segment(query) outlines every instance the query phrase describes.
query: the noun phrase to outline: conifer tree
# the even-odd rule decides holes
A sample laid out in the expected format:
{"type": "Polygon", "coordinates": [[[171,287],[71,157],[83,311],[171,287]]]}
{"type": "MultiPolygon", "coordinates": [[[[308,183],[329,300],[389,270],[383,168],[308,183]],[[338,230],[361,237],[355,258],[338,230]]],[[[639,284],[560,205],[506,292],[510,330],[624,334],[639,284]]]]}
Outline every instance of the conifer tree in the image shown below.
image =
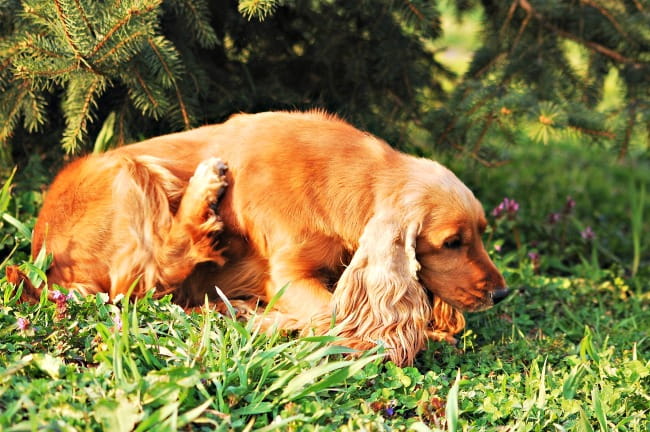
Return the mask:
{"type": "Polygon", "coordinates": [[[583,135],[586,141],[612,142],[623,157],[628,150],[631,136],[649,133],[648,81],[650,10],[647,0],[452,0],[459,12],[475,6],[484,10],[483,45],[475,54],[467,74],[458,78],[456,90],[449,96],[442,90],[441,79],[451,79],[453,74],[437,61],[431,44],[441,33],[437,0],[363,0],[359,1],[279,0],[120,0],[98,2],[91,0],[0,0],[0,161],[8,168],[13,152],[39,153],[62,144],[67,153],[87,151],[103,123],[110,124],[118,144],[210,122],[221,121],[234,112],[319,107],[333,111],[400,146],[405,146],[414,127],[429,134],[425,141],[441,147],[459,149],[481,160],[491,157],[493,143],[518,142],[521,133],[543,141],[564,130],[583,135]],[[617,70],[624,94],[620,105],[603,110],[601,106],[604,79],[611,70],[617,70]],[[584,60],[578,67],[572,60],[571,51],[581,52],[584,60]]]}
{"type": "MultiPolygon", "coordinates": [[[[119,89],[128,94],[129,103],[144,116],[156,119],[165,118],[189,128],[195,121],[193,100],[181,81],[186,68],[176,48],[162,33],[160,28],[161,0],[125,0],[110,2],[100,2],[77,0],[24,0],[5,2],[1,10],[3,27],[8,30],[0,41],[0,143],[6,143],[21,120],[23,128],[31,132],[45,126],[52,108],[47,101],[60,101],[65,123],[62,139],[63,148],[69,152],[75,152],[84,139],[89,123],[93,121],[99,100],[110,89],[119,89]]],[[[168,7],[186,16],[197,42],[204,47],[214,46],[217,37],[209,23],[207,9],[203,3],[179,0],[172,0],[168,7]]]]}
{"type": "Polygon", "coordinates": [[[474,55],[469,69],[447,104],[428,117],[428,124],[437,126],[436,143],[464,149],[474,156],[481,157],[483,139],[489,134],[516,145],[522,124],[527,126],[527,135],[542,142],[559,133],[568,132],[579,134],[585,142],[601,141],[614,145],[622,158],[627,154],[633,132],[646,141],[650,130],[650,5],[646,0],[512,0],[505,1],[485,0],[478,1],[455,0],[459,9],[475,6],[481,6],[484,13],[483,44],[474,55]],[[620,78],[622,103],[606,109],[601,108],[605,78],[615,70],[620,78]],[[583,60],[575,63],[575,57],[583,60]]]}
{"type": "Polygon", "coordinates": [[[322,107],[341,114],[367,128],[398,138],[408,122],[419,117],[418,89],[427,87],[442,95],[436,76],[450,75],[424,46],[423,40],[437,37],[441,28],[435,4],[425,1],[387,2],[254,1],[160,0],[127,0],[98,2],[91,0],[0,0],[0,145],[8,162],[13,141],[35,152],[44,145],[25,138],[35,131],[48,132],[48,147],[56,134],[69,154],[91,148],[88,144],[106,118],[115,119],[115,132],[118,143],[220,120],[235,112],[280,108],[322,107]]]}

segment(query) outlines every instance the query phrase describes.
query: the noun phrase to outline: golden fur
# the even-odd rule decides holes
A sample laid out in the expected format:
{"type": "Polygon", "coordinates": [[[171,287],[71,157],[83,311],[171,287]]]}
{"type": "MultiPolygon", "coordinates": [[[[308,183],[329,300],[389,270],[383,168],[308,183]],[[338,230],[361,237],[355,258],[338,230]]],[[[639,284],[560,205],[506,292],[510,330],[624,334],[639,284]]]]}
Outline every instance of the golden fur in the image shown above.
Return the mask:
{"type": "MultiPolygon", "coordinates": [[[[43,246],[55,257],[47,281],[84,293],[108,292],[112,298],[123,293],[138,279],[136,296],[155,286],[158,293],[171,293],[185,308],[201,305],[206,294],[217,303],[216,285],[229,297],[252,307],[257,301],[268,302],[283,286],[287,289],[266,320],[286,328],[327,332],[335,315],[337,328],[351,346],[365,348],[382,340],[392,360],[399,364],[410,364],[429,338],[450,339],[465,326],[462,311],[484,310],[506,295],[505,281],[485,252],[480,236],[486,225],[483,208],[468,188],[450,171],[434,161],[401,154],[374,136],[358,130],[338,118],[319,112],[295,113],[273,112],[233,117],[225,123],[160,137],[75,161],[59,174],[49,191],[34,230],[33,254],[43,246]]],[[[7,273],[19,281],[14,268],[7,273]]]]}

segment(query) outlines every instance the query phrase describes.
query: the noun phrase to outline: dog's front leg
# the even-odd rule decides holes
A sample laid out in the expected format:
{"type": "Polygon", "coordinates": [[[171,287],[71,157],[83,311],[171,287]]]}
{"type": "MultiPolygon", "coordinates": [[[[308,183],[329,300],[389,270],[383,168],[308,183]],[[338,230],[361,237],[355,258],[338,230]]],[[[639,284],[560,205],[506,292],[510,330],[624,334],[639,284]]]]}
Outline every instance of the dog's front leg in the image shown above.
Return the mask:
{"type": "Polygon", "coordinates": [[[293,245],[290,247],[278,248],[278,252],[269,259],[270,271],[270,277],[265,287],[265,293],[268,301],[274,298],[280,290],[284,289],[282,296],[277,299],[273,313],[266,315],[264,327],[269,328],[273,326],[285,329],[297,329],[302,330],[314,327],[320,327],[325,324],[320,321],[331,321],[331,301],[332,295],[323,282],[317,275],[317,265],[306,258],[309,254],[298,246],[293,245]]]}

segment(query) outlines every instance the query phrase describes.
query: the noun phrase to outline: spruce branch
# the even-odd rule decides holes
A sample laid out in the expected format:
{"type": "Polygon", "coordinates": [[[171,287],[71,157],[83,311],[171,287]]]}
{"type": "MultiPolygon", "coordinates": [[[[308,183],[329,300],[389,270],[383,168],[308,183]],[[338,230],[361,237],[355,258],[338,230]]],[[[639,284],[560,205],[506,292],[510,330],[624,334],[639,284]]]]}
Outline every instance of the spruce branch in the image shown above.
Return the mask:
{"type": "Polygon", "coordinates": [[[92,110],[96,103],[97,98],[103,93],[107,85],[107,81],[103,76],[86,72],[77,72],[76,76],[70,80],[66,94],[64,105],[66,117],[66,128],[63,135],[62,146],[70,154],[75,152],[82,141],[87,130],[88,121],[92,119],[92,110]]]}
{"type": "Polygon", "coordinates": [[[532,14],[542,25],[560,36],[578,43],[588,48],[614,60],[620,63],[631,64],[637,67],[641,67],[642,64],[614,50],[592,41],[584,39],[574,34],[559,28],[550,22],[530,4],[528,0],[519,0],[519,5],[527,12],[532,14]]]}
{"type": "Polygon", "coordinates": [[[481,157],[476,153],[468,152],[464,146],[454,143],[452,147],[460,153],[464,155],[468,156],[473,159],[480,164],[488,168],[494,168],[506,165],[511,162],[508,160],[495,161],[491,161],[481,157]]]}
{"type": "Polygon", "coordinates": [[[576,131],[583,134],[598,137],[604,138],[612,140],[616,138],[616,134],[613,132],[605,130],[598,130],[588,129],[580,126],[574,125],[567,125],[567,127],[576,131]]]}
{"type": "Polygon", "coordinates": [[[2,85],[4,80],[2,75],[8,68],[11,64],[12,64],[11,59],[6,59],[5,61],[0,63],[0,90],[4,89],[2,85]]]}
{"type": "MultiPolygon", "coordinates": [[[[13,57],[21,51],[24,42],[23,42],[22,38],[16,37],[8,37],[0,40],[0,58],[6,58],[2,66],[6,63],[10,63],[13,57]]],[[[4,67],[0,67],[1,72],[4,68],[4,67]]]]}
{"type": "Polygon", "coordinates": [[[636,121],[636,105],[633,100],[628,107],[628,117],[624,135],[623,140],[621,144],[618,156],[619,161],[623,160],[626,156],[629,149],[629,145],[632,134],[636,121]]]}
{"type": "Polygon", "coordinates": [[[153,11],[159,6],[162,0],[152,0],[141,9],[135,8],[128,9],[124,17],[115,24],[94,47],[90,53],[90,57],[94,55],[103,48],[106,43],[121,29],[124,27],[135,17],[143,15],[153,11]]]}
{"type": "Polygon", "coordinates": [[[57,13],[59,19],[66,39],[69,45],[74,53],[76,57],[81,58],[83,57],[73,39],[70,29],[68,25],[68,19],[64,11],[60,0],[53,0],[57,13]]]}
{"type": "Polygon", "coordinates": [[[522,22],[513,42],[511,48],[510,52],[514,52],[521,39],[522,36],[532,17],[532,13],[527,13],[526,16],[522,22]]]}
{"type": "Polygon", "coordinates": [[[633,2],[635,5],[638,11],[643,12],[645,11],[644,7],[640,1],[638,0],[633,0],[633,2]]]}
{"type": "Polygon", "coordinates": [[[239,13],[243,15],[247,20],[251,20],[252,18],[256,18],[260,21],[264,21],[269,16],[273,13],[282,0],[239,0],[238,9],[239,13]]]}
{"type": "Polygon", "coordinates": [[[631,41],[630,37],[620,24],[608,9],[601,5],[596,2],[596,0],[581,0],[582,3],[591,7],[599,11],[614,27],[626,40],[631,41]]]}
{"type": "Polygon", "coordinates": [[[496,117],[492,113],[488,113],[485,120],[482,128],[477,139],[475,141],[472,151],[473,154],[478,155],[482,142],[496,117]]]}
{"type": "Polygon", "coordinates": [[[408,23],[414,22],[413,27],[421,31],[426,32],[428,37],[436,37],[440,28],[439,13],[434,2],[417,0],[400,0],[404,7],[400,9],[400,14],[405,22],[408,23]]]}
{"type": "Polygon", "coordinates": [[[2,95],[0,102],[0,143],[5,144],[12,135],[22,109],[23,101],[29,89],[28,82],[21,80],[21,82],[13,87],[12,90],[2,95]]]}
{"type": "Polygon", "coordinates": [[[45,42],[41,33],[36,35],[28,35],[21,48],[21,51],[26,53],[29,52],[34,57],[39,57],[38,54],[42,54],[49,58],[54,58],[59,59],[66,58],[62,54],[53,50],[44,47],[45,42]]]}
{"type": "Polygon", "coordinates": [[[500,29],[499,34],[503,37],[504,34],[506,30],[509,26],[511,21],[518,6],[519,0],[513,0],[509,9],[505,20],[500,29]]]}
{"type": "Polygon", "coordinates": [[[16,76],[26,79],[31,79],[39,77],[54,79],[61,79],[61,77],[78,70],[79,68],[77,64],[71,64],[68,66],[57,69],[51,69],[52,65],[45,63],[45,67],[39,68],[35,65],[28,67],[22,64],[15,64],[15,70],[16,76]]]}
{"type": "Polygon", "coordinates": [[[30,89],[25,96],[24,101],[25,106],[23,110],[24,120],[24,125],[28,132],[33,132],[38,131],[40,127],[45,124],[46,120],[45,115],[45,106],[46,104],[44,98],[41,93],[38,93],[30,89]]]}
{"type": "Polygon", "coordinates": [[[28,2],[23,5],[23,13],[30,18],[33,23],[37,26],[42,28],[47,29],[51,26],[52,20],[44,13],[43,9],[44,5],[36,3],[41,8],[38,9],[28,2]]]}
{"type": "MultiPolygon", "coordinates": [[[[478,101],[474,102],[469,109],[462,114],[463,117],[471,118],[473,114],[489,103],[489,99],[495,95],[488,91],[480,97],[478,101]]],[[[459,119],[461,118],[461,114],[455,114],[447,125],[440,136],[437,141],[438,145],[442,145],[446,139],[448,135],[450,135],[456,127],[459,119]]],[[[470,93],[471,88],[468,85],[461,94],[460,100],[464,101],[470,93]]],[[[462,104],[458,103],[458,107],[462,104]]]]}
{"type": "Polygon", "coordinates": [[[95,33],[92,25],[82,5],[79,0],[74,0],[74,3],[76,7],[78,13],[80,17],[84,23],[87,29],[89,34],[94,35],[95,33]]]}
{"type": "Polygon", "coordinates": [[[419,21],[423,22],[425,21],[425,17],[423,12],[418,9],[413,3],[412,1],[408,0],[403,0],[409,10],[417,17],[419,21]]]}
{"type": "Polygon", "coordinates": [[[122,63],[136,53],[134,49],[128,48],[132,45],[137,45],[140,39],[144,40],[147,36],[147,32],[143,31],[138,31],[121,40],[114,46],[107,51],[100,57],[93,61],[95,65],[99,66],[112,59],[117,64],[122,63]],[[128,56],[127,53],[131,53],[128,56]]]}
{"type": "Polygon", "coordinates": [[[144,71],[137,67],[132,67],[122,75],[123,81],[127,84],[129,96],[133,104],[143,115],[151,117],[156,120],[160,119],[164,115],[168,112],[168,101],[162,88],[156,88],[156,82],[149,76],[142,76],[144,71]]]}
{"type": "Polygon", "coordinates": [[[156,113],[156,109],[159,105],[157,99],[153,96],[153,92],[150,89],[145,80],[140,73],[136,70],[134,74],[138,83],[146,95],[149,101],[150,105],[155,108],[151,111],[156,113]]]}
{"type": "Polygon", "coordinates": [[[503,52],[498,52],[484,65],[477,71],[470,75],[474,79],[479,79],[495,67],[498,63],[503,61],[507,59],[507,53],[503,52]]]}
{"type": "Polygon", "coordinates": [[[148,38],[148,43],[151,48],[158,59],[164,70],[167,77],[172,84],[175,90],[176,96],[185,127],[189,129],[191,127],[191,123],[184,100],[182,93],[179,88],[176,78],[176,73],[172,72],[172,67],[166,59],[162,55],[158,45],[161,41],[155,41],[151,38],[148,38]]]}
{"type": "Polygon", "coordinates": [[[180,14],[189,21],[190,28],[199,44],[206,48],[211,48],[217,45],[219,41],[215,31],[210,22],[210,12],[205,2],[192,0],[173,0],[170,3],[173,8],[177,9],[180,14]]]}

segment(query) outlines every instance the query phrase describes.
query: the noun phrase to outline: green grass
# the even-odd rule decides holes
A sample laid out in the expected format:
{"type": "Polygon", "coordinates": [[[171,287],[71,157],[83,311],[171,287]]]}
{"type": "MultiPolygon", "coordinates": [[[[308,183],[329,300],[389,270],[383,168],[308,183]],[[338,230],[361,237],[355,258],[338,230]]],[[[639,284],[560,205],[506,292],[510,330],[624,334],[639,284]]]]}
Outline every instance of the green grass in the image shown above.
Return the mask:
{"type": "Polygon", "coordinates": [[[0,430],[212,430],[352,430],[449,428],[453,412],[458,430],[494,430],[500,425],[512,430],[647,430],[650,398],[650,363],[644,353],[650,352],[648,296],[632,296],[624,281],[618,279],[596,283],[580,279],[535,276],[529,268],[506,272],[508,277],[527,285],[503,305],[491,311],[469,316],[468,329],[456,347],[435,343],[419,357],[414,368],[402,368],[377,360],[372,352],[360,359],[351,359],[327,337],[298,338],[257,334],[251,326],[219,315],[208,309],[199,314],[188,315],[167,299],[109,304],[102,295],[51,302],[44,298],[39,305],[16,304],[13,290],[4,283],[0,323],[0,430]],[[19,317],[30,321],[24,331],[18,328],[19,317]]]}
{"type": "MultiPolygon", "coordinates": [[[[168,299],[108,302],[104,296],[60,298],[56,303],[43,298],[37,306],[17,302],[18,291],[0,279],[0,430],[337,430],[508,430],[647,431],[650,427],[650,283],[647,241],[650,227],[643,223],[649,203],[645,196],[650,173],[646,161],[613,164],[611,154],[594,147],[590,152],[570,141],[554,146],[524,145],[508,150],[509,164],[489,169],[462,158],[444,158],[483,201],[488,213],[505,195],[518,201],[521,209],[510,219],[491,219],[486,244],[515,294],[491,311],[468,315],[468,325],[457,346],[433,342],[417,359],[414,367],[401,368],[379,359],[374,351],[360,358],[352,357],[331,336],[304,338],[283,334],[259,335],[251,324],[238,322],[208,309],[189,316],[168,299]],[[579,234],[590,225],[598,237],[586,241],[579,234]],[[548,224],[548,213],[563,213],[560,223],[548,224]],[[567,195],[575,201],[575,207],[565,212],[567,195]],[[530,258],[531,251],[541,256],[537,261],[530,258]]],[[[23,263],[40,193],[26,186],[11,193],[8,185],[0,191],[1,251],[13,254],[6,262],[23,263]]],[[[25,184],[20,172],[14,182],[25,184]]]]}

